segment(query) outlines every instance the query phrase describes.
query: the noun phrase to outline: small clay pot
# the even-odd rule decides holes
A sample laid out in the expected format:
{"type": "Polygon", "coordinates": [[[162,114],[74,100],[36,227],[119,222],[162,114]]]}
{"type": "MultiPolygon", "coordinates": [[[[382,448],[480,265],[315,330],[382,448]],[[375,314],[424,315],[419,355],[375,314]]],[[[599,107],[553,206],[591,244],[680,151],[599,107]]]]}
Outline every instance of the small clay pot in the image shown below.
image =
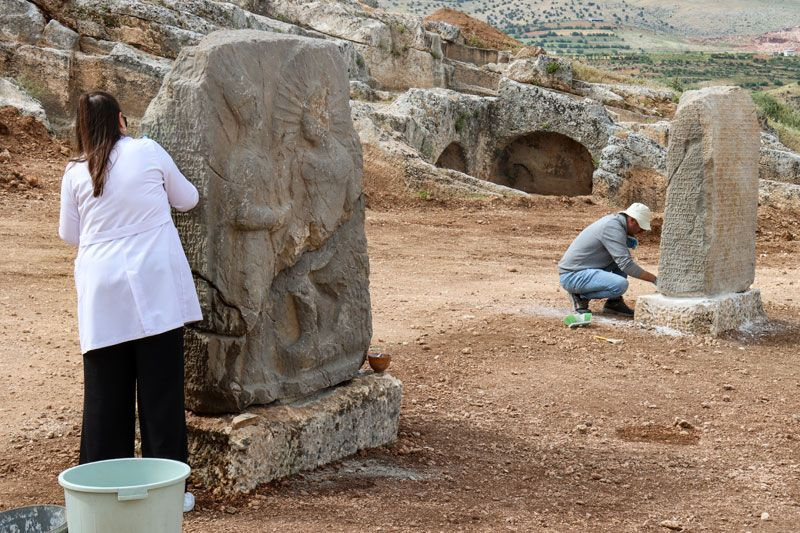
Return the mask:
{"type": "Polygon", "coordinates": [[[389,366],[391,361],[391,356],[387,354],[368,354],[368,360],[369,364],[373,371],[377,373],[381,373],[386,370],[389,366]]]}

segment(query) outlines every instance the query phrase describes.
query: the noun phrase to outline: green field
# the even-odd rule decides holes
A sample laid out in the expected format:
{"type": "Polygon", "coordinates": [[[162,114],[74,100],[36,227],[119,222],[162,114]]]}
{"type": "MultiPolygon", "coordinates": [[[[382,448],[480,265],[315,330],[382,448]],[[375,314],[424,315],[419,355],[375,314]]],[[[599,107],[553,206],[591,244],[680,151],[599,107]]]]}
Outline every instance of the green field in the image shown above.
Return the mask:
{"type": "Polygon", "coordinates": [[[601,54],[613,54],[631,51],[631,47],[610,28],[589,29],[581,28],[561,28],[549,30],[541,30],[539,35],[521,35],[513,33],[510,34],[526,44],[539,46],[556,55],[579,57],[583,56],[601,54]]]}
{"type": "Polygon", "coordinates": [[[691,52],[677,53],[627,53],[590,55],[589,59],[592,64],[605,69],[639,77],[644,77],[680,90],[696,88],[711,83],[715,84],[726,83],[756,90],[779,87],[800,81],[800,57],[767,57],[762,55],[749,53],[691,52]]]}

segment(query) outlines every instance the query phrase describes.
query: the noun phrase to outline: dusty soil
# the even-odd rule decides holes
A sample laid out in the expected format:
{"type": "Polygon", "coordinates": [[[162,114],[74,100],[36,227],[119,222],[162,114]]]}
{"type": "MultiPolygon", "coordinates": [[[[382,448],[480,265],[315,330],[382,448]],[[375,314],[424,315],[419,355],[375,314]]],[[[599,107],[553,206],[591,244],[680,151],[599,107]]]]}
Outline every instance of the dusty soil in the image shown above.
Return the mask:
{"type": "MultiPolygon", "coordinates": [[[[187,532],[334,531],[668,531],[667,527],[689,531],[791,531],[800,523],[800,362],[797,357],[800,268],[799,214],[761,212],[756,281],[773,324],[721,340],[659,335],[598,314],[594,327],[570,331],[559,324],[568,302],[557,286],[555,263],[575,233],[607,210],[584,199],[537,198],[523,203],[422,201],[367,211],[375,346],[394,356],[390,371],[405,383],[399,440],[394,444],[259,489],[253,494],[221,501],[206,488],[197,490],[198,509],[185,517],[187,532]],[[595,336],[623,340],[614,345],[595,336]]],[[[0,190],[0,455],[0,510],[35,503],[63,503],[56,474],[76,463],[81,413],[81,360],[77,340],[72,264],[74,251],[57,240],[58,187],[65,156],[48,156],[44,143],[28,155],[15,151],[11,163],[38,180],[34,190],[0,190]]],[[[658,239],[645,239],[635,255],[651,270],[657,265],[658,239]]],[[[630,300],[653,290],[647,283],[632,281],[630,300]]],[[[19,123],[11,120],[10,135],[0,135],[0,144],[9,147],[19,123]]]]}
{"type": "Polygon", "coordinates": [[[443,7],[426,16],[425,21],[437,21],[446,22],[459,27],[467,45],[483,48],[488,48],[500,50],[517,49],[523,46],[521,42],[507,35],[498,29],[486,23],[463,12],[443,7]]]}

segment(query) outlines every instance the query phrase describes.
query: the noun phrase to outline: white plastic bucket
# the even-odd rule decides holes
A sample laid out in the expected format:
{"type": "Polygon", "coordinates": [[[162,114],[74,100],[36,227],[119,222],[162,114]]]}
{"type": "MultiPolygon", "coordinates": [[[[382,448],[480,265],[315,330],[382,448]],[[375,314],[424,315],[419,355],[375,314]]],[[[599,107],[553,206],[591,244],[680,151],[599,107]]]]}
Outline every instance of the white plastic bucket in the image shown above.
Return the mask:
{"type": "Polygon", "coordinates": [[[182,462],[165,459],[145,458],[125,458],[83,464],[66,470],[59,475],[58,482],[65,490],[68,529],[70,533],[181,533],[183,518],[182,506],[186,478],[190,475],[190,467],[182,462]]]}

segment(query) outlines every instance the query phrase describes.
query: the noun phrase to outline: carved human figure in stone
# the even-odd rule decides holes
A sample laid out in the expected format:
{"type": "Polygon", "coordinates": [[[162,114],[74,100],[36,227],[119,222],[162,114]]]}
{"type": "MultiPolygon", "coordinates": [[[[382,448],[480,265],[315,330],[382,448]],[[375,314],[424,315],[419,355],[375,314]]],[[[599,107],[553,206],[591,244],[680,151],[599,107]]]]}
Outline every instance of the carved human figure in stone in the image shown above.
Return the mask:
{"type": "Polygon", "coordinates": [[[352,377],[361,364],[371,336],[371,327],[361,168],[361,148],[350,117],[348,84],[344,62],[336,46],[326,41],[250,31],[214,32],[180,55],[143,121],[152,137],[183,145],[185,173],[201,189],[202,211],[178,222],[185,240],[193,243],[188,254],[208,320],[187,335],[187,402],[194,410],[206,412],[237,411],[249,405],[309,394],[352,377]]]}

